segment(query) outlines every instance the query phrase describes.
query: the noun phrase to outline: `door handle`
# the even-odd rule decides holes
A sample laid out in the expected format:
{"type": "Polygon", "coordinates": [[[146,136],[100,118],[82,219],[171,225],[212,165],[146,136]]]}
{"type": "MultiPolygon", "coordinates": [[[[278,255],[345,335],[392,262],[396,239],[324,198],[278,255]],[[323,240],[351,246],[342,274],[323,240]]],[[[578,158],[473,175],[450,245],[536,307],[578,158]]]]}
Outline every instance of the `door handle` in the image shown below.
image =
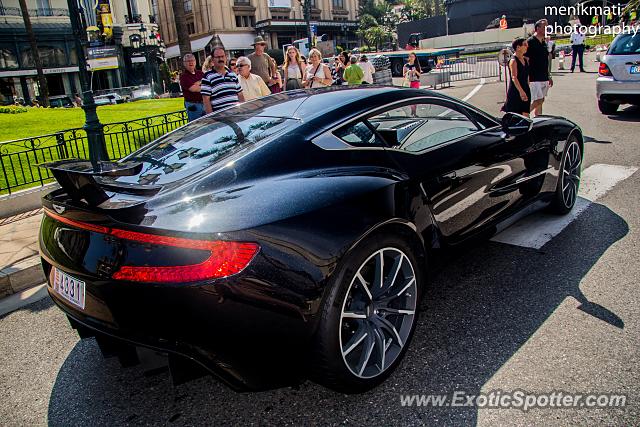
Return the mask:
{"type": "Polygon", "coordinates": [[[456,179],[457,175],[455,171],[448,173],[439,177],[438,180],[441,184],[448,183],[456,179]]]}

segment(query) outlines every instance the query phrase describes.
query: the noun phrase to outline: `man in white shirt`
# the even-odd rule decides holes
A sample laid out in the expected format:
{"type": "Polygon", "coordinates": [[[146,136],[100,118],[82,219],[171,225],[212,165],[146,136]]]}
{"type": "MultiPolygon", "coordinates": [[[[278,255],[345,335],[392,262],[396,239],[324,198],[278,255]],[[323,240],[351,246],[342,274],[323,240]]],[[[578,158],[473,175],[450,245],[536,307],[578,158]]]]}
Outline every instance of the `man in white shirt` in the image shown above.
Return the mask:
{"type": "Polygon", "coordinates": [[[368,60],[367,55],[362,55],[359,60],[358,65],[363,71],[364,75],[361,83],[369,84],[373,84],[373,75],[375,72],[375,67],[368,60]]]}
{"type": "Polygon", "coordinates": [[[575,26],[570,38],[572,46],[572,60],[571,71],[573,74],[576,63],[576,58],[579,58],[579,66],[581,72],[585,72],[583,63],[584,63],[585,34],[581,30],[579,26],[575,26]]]}
{"type": "Polygon", "coordinates": [[[239,81],[245,101],[247,101],[270,95],[271,93],[262,78],[258,75],[251,73],[252,65],[251,59],[250,61],[248,57],[243,56],[238,58],[236,62],[239,74],[239,81]]]}

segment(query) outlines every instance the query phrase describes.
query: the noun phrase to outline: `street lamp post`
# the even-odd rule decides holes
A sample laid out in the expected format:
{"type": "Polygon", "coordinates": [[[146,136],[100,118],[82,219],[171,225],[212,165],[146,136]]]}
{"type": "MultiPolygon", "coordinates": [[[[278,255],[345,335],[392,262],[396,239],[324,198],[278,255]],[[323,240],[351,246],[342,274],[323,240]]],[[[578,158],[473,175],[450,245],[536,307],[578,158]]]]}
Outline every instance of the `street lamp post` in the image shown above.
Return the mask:
{"type": "Polygon", "coordinates": [[[79,77],[83,95],[83,103],[82,107],[85,113],[85,123],[83,127],[87,135],[89,155],[89,159],[93,165],[95,171],[99,170],[98,162],[110,160],[106,149],[103,131],[103,126],[100,122],[96,112],[97,106],[94,101],[93,94],[89,87],[87,79],[87,65],[83,43],[86,43],[87,39],[86,29],[82,26],[81,15],[81,11],[76,0],[67,0],[71,26],[75,41],[75,45],[78,61],[79,77]]]}
{"type": "MultiPolygon", "coordinates": [[[[149,64],[150,60],[148,50],[151,45],[147,43],[147,38],[146,34],[147,30],[143,23],[141,24],[139,30],[141,36],[141,40],[140,49],[142,51],[145,61],[144,68],[145,80],[150,77],[149,83],[152,99],[155,95],[153,77],[153,73],[151,69],[149,64]]],[[[152,35],[154,34],[152,31],[152,35]]]]}
{"type": "Polygon", "coordinates": [[[302,7],[303,15],[306,23],[308,38],[308,44],[310,50],[312,47],[312,37],[313,39],[311,28],[311,0],[299,0],[302,7]]]}

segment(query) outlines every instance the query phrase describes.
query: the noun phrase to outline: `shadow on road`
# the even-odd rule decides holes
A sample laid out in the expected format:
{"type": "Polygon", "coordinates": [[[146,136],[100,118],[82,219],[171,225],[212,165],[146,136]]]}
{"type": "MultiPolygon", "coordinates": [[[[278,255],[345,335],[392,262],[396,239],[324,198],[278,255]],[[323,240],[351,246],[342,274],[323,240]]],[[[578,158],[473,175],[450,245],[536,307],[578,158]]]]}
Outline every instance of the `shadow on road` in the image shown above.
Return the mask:
{"type": "Polygon", "coordinates": [[[609,115],[608,118],[612,120],[626,122],[640,122],[640,107],[636,106],[628,106],[619,110],[615,115],[609,115]]]}
{"type": "Polygon", "coordinates": [[[588,136],[584,136],[584,142],[587,143],[607,144],[613,144],[613,142],[611,141],[603,140],[599,140],[595,138],[588,136]]]}
{"type": "Polygon", "coordinates": [[[261,393],[237,394],[209,377],[173,388],[167,373],[147,378],[138,368],[121,369],[114,359],[103,360],[93,339],[79,342],[70,353],[59,372],[50,397],[48,418],[50,425],[109,424],[235,424],[330,424],[385,425],[442,423],[460,425],[476,424],[477,408],[405,408],[400,405],[400,394],[445,394],[460,390],[475,395],[540,327],[566,298],[576,298],[581,310],[617,328],[624,328],[623,320],[606,308],[587,300],[579,286],[581,281],[610,247],[628,233],[628,224],[605,206],[594,204],[540,251],[489,242],[481,242],[462,251],[437,274],[427,290],[415,336],[404,362],[391,378],[374,391],[362,395],[348,396],[337,394],[308,382],[297,388],[286,388],[261,393]]]}

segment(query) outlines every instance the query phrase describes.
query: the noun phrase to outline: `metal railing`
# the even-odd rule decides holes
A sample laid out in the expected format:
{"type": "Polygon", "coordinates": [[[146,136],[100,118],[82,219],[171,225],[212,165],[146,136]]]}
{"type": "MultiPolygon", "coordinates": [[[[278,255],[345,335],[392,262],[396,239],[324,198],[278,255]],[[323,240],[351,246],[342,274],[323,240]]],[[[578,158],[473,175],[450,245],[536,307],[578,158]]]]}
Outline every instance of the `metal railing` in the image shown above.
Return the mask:
{"type": "Polygon", "coordinates": [[[436,85],[449,86],[452,82],[495,77],[501,76],[500,65],[498,61],[497,54],[491,54],[489,55],[482,55],[457,58],[450,58],[439,64],[432,70],[430,74],[435,74],[437,83],[436,85]]]}
{"type": "MultiPolygon", "coordinates": [[[[81,128],[74,128],[50,134],[10,141],[0,143],[0,194],[10,194],[16,190],[45,184],[51,182],[53,178],[49,170],[38,167],[39,164],[62,159],[74,158],[89,159],[88,143],[86,132],[81,128]]],[[[167,133],[187,123],[186,110],[169,113],[123,122],[112,123],[104,125],[104,134],[107,151],[111,160],[120,159],[167,133]]]]}

